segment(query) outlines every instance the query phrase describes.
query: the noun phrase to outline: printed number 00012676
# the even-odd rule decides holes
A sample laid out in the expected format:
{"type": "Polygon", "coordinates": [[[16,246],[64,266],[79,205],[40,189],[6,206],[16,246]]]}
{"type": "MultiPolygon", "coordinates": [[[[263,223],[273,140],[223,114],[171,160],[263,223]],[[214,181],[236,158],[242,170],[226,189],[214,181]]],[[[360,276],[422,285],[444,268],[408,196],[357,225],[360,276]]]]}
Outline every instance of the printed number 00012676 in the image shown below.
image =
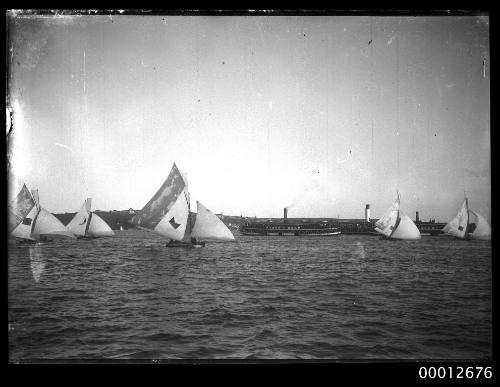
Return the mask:
{"type": "Polygon", "coordinates": [[[486,367],[478,366],[461,367],[461,366],[436,367],[432,366],[428,367],[423,366],[419,368],[418,374],[421,379],[427,379],[425,378],[434,379],[436,378],[441,379],[449,378],[462,379],[480,379],[478,378],[491,379],[492,377],[492,371],[491,366],[486,367]]]}

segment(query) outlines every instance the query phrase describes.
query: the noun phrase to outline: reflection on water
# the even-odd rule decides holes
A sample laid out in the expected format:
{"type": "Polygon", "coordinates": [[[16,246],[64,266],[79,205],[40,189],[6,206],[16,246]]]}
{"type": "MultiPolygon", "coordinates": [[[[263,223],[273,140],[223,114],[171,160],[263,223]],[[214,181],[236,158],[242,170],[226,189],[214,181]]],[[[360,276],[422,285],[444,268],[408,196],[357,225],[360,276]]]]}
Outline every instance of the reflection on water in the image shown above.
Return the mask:
{"type": "Polygon", "coordinates": [[[44,246],[41,244],[35,244],[37,245],[30,246],[29,249],[30,265],[33,278],[37,283],[39,282],[46,265],[46,260],[44,256],[44,252],[43,250],[44,246]]]}
{"type": "Polygon", "coordinates": [[[363,243],[359,241],[357,242],[356,243],[356,254],[359,258],[364,259],[366,258],[366,254],[363,243]]]}

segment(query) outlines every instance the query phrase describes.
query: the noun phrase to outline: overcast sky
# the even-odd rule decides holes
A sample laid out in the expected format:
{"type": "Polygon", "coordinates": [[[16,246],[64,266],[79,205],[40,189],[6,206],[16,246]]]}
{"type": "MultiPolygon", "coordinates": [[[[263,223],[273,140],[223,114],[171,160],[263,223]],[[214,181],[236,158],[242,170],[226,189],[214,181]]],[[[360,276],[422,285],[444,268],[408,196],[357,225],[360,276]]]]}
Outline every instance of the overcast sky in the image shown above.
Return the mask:
{"type": "Polygon", "coordinates": [[[14,181],[39,189],[41,204],[51,212],[76,212],[86,197],[93,197],[93,209],[141,209],[166,179],[173,163],[187,173],[191,195],[216,213],[251,216],[281,216],[283,206],[290,206],[289,217],[363,217],[364,205],[370,202],[373,216],[379,218],[392,203],[399,188],[402,210],[414,218],[416,209],[424,220],[448,221],[459,210],[465,190],[472,206],[490,219],[490,117],[489,24],[488,17],[306,17],[112,16],[36,17],[18,15],[12,19],[10,34],[10,95],[16,121],[12,141],[14,181]]]}

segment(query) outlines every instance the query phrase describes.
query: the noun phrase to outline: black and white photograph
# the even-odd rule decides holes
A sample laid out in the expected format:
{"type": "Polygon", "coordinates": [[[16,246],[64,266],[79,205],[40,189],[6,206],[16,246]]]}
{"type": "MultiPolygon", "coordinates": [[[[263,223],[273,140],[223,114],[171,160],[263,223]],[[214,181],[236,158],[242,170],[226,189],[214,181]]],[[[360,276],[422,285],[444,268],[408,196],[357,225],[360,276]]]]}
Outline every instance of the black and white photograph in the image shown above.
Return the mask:
{"type": "MultiPolygon", "coordinates": [[[[249,10],[245,12],[40,10],[6,10],[6,67],[8,363],[123,362],[257,361],[475,361],[492,362],[492,290],[490,86],[490,20],[487,12],[372,13],[368,12],[320,13],[249,10]]],[[[455,378],[456,368],[442,367],[447,377],[455,378]]],[[[477,378],[492,378],[485,367],[477,378]]]]}

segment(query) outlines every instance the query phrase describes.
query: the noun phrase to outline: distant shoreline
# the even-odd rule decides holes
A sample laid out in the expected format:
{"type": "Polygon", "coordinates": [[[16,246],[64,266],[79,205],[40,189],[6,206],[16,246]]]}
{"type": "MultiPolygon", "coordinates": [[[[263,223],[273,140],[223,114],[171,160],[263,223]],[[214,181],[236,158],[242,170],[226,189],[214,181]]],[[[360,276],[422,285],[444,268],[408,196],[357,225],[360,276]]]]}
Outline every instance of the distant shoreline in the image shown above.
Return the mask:
{"type": "MultiPolygon", "coordinates": [[[[136,227],[129,222],[136,212],[133,208],[128,210],[117,210],[103,211],[99,210],[93,211],[105,220],[112,229],[117,230],[121,227],[125,229],[136,227]]],[[[240,215],[240,216],[217,214],[218,217],[227,225],[234,228],[239,227],[242,223],[249,222],[283,222],[283,218],[267,217],[254,217],[240,215]]],[[[307,217],[301,218],[288,218],[288,222],[321,222],[344,223],[366,223],[365,219],[347,218],[329,218],[323,217],[319,218],[307,217]]],[[[71,213],[53,213],[63,224],[67,225],[77,212],[73,212],[71,213]]],[[[445,223],[435,222],[427,222],[419,221],[415,224],[425,224],[437,226],[441,225],[445,226],[445,223]]],[[[370,224],[375,222],[379,219],[375,218],[370,220],[370,224]]]]}

